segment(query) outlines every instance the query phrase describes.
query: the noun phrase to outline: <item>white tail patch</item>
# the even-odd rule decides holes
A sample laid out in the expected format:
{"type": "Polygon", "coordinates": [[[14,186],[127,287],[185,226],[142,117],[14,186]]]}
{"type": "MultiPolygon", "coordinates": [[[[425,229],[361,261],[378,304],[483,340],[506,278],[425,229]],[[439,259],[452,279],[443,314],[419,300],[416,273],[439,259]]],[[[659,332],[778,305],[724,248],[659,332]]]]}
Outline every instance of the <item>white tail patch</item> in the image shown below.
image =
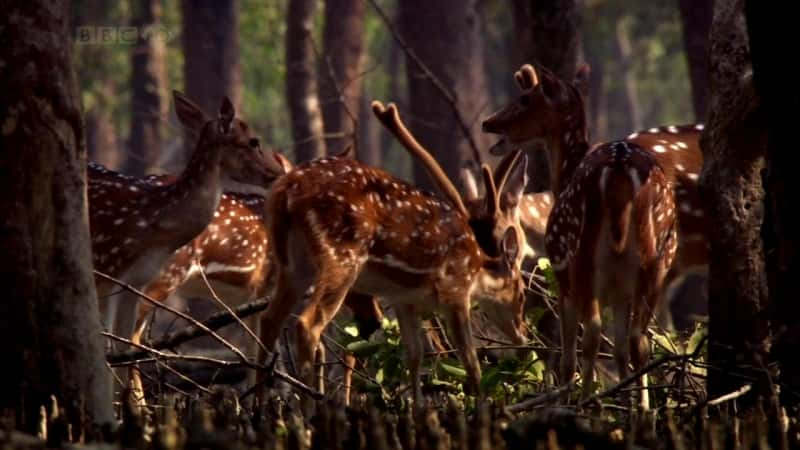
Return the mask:
{"type": "Polygon", "coordinates": [[[251,272],[256,269],[256,264],[251,264],[246,266],[242,266],[228,265],[213,262],[204,267],[204,271],[207,275],[217,273],[246,273],[251,272]]]}

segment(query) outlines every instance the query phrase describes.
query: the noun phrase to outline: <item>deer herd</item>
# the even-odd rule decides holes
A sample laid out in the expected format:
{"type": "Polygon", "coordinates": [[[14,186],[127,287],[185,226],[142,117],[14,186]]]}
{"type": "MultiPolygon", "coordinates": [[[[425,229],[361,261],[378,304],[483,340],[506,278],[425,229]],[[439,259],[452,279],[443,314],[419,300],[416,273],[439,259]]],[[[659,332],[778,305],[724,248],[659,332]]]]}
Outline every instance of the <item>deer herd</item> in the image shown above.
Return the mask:
{"type": "MultiPolygon", "coordinates": [[[[422,402],[421,369],[423,350],[420,317],[438,312],[448,325],[447,334],[467,372],[466,388],[480,396],[481,367],[473,340],[472,307],[476,306],[511,344],[527,344],[529,334],[524,315],[529,298],[523,266],[548,257],[558,283],[557,311],[561,341],[560,384],[574,383],[579,323],[582,327],[581,399],[590,396],[602,331],[601,312],[606,305],[611,311],[615,362],[621,379],[646,364],[650,347],[647,332],[651,319],[670,324],[664,293],[690,271],[704,270],[707,260],[705,220],[696,185],[703,161],[698,142],[703,125],[665,126],[636,132],[621,140],[589,144],[584,99],[588,67],[581,67],[573,81],[561,80],[545,68],[525,64],[514,75],[520,95],[482,122],[483,131],[499,136],[499,142],[488,151],[500,159],[495,168],[483,163],[479,174],[464,171],[462,193],[426,148],[406,128],[395,105],[372,102],[375,117],[427,171],[441,195],[423,191],[379,168],[365,165],[348,153],[323,157],[295,165],[277,151],[263,149],[245,122],[237,118],[231,102],[224,98],[214,119],[178,92],[173,93],[177,117],[196,137],[196,147],[183,173],[133,178],[89,162],[88,189],[94,269],[163,302],[175,292],[191,297],[212,288],[231,307],[267,295],[270,300],[266,311],[245,321],[264,346],[249,345],[244,354],[263,364],[286,326],[290,331],[297,378],[313,386],[315,356],[322,333],[345,304],[363,321],[366,335],[378,327],[378,298],[397,317],[410,376],[410,390],[417,405],[422,402]],[[549,160],[551,191],[526,194],[528,152],[538,151],[533,144],[543,144],[549,160]]],[[[152,309],[105,277],[95,278],[105,327],[112,333],[139,343],[152,309]]],[[[141,378],[134,372],[121,374],[142,395],[141,378]]],[[[640,381],[639,407],[649,408],[644,376],[640,381]]],[[[248,381],[260,384],[268,374],[254,372],[248,381]]]]}

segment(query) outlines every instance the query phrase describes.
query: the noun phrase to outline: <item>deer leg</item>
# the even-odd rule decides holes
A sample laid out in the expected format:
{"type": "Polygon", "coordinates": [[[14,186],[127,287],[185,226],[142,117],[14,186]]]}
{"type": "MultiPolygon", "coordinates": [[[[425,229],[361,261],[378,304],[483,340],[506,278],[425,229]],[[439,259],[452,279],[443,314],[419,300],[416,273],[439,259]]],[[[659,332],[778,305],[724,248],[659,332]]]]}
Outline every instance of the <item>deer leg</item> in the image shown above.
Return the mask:
{"type": "Polygon", "coordinates": [[[406,357],[411,377],[414,405],[420,409],[422,406],[422,395],[420,374],[420,370],[422,359],[422,344],[419,323],[416,309],[413,305],[403,304],[395,306],[395,310],[400,329],[402,341],[405,347],[406,357]]]}
{"type": "MultiPolygon", "coordinates": [[[[560,363],[560,375],[562,379],[562,384],[570,383],[573,379],[576,369],[576,354],[578,323],[578,316],[577,311],[571,301],[562,294],[559,299],[559,308],[561,315],[561,345],[562,351],[560,363]]],[[[568,402],[570,392],[566,391],[562,396],[561,401],[564,403],[568,402]]]]}
{"type": "MultiPolygon", "coordinates": [[[[629,360],[631,352],[630,345],[630,334],[633,327],[632,318],[631,303],[620,298],[616,298],[612,303],[613,310],[614,358],[617,366],[619,379],[621,381],[627,377],[629,372],[629,360]]],[[[623,396],[623,403],[626,407],[630,405],[630,395],[626,392],[623,396]]]]}
{"type": "Polygon", "coordinates": [[[462,361],[466,370],[468,379],[467,386],[472,394],[482,396],[480,388],[481,371],[476,352],[473,342],[470,318],[469,303],[468,298],[463,301],[451,303],[451,308],[449,312],[449,329],[452,343],[460,353],[462,361]]]}
{"type": "MultiPolygon", "coordinates": [[[[316,288],[308,300],[307,306],[300,314],[297,321],[295,331],[295,342],[296,354],[299,376],[307,385],[312,386],[314,381],[314,358],[320,342],[321,334],[338,311],[343,303],[346,295],[355,280],[357,270],[347,270],[336,275],[336,269],[319,271],[326,274],[325,282],[316,283],[316,288]]],[[[313,412],[313,401],[305,396],[302,407],[309,418],[313,412]]]]}
{"type": "Polygon", "coordinates": [[[601,321],[599,301],[595,298],[589,303],[587,312],[584,322],[584,331],[582,341],[582,347],[584,363],[582,373],[582,399],[586,399],[591,394],[595,378],[594,378],[596,358],[599,350],[602,324],[601,321]]]}
{"type": "MultiPolygon", "coordinates": [[[[265,311],[261,315],[258,320],[259,324],[261,340],[267,351],[275,351],[275,344],[281,332],[283,324],[292,311],[296,299],[291,281],[288,276],[287,270],[282,268],[277,268],[275,295],[265,311]]],[[[268,355],[265,350],[260,348],[258,354],[258,362],[263,365],[267,360],[268,355]]],[[[256,404],[260,404],[264,394],[264,389],[259,387],[255,392],[256,404]]],[[[263,383],[265,374],[261,373],[257,373],[256,378],[259,385],[263,383]]]]}

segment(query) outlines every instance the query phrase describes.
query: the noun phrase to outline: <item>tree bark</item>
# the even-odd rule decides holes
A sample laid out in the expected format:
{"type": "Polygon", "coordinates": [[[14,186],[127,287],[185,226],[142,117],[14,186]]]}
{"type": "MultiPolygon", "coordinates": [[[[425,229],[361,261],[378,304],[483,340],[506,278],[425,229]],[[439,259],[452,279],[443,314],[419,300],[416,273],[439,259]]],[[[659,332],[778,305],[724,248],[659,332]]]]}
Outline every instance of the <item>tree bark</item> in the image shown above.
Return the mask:
{"type": "Polygon", "coordinates": [[[289,107],[296,163],[325,155],[324,128],[317,90],[312,34],[316,0],[294,0],[289,3],[286,38],[286,94],[289,107]]]}
{"type": "Polygon", "coordinates": [[[797,319],[800,315],[798,280],[798,244],[794,234],[798,228],[797,215],[792,213],[793,199],[797,198],[797,184],[790,181],[793,169],[792,156],[796,153],[797,143],[794,135],[796,111],[800,105],[800,97],[795,89],[784,88],[794,84],[794,72],[786,69],[785,61],[774,54],[774,47],[786,41],[785,30],[791,28],[790,18],[797,17],[787,9],[777,9],[752,1],[746,1],[747,25],[751,48],[754,84],[761,98],[765,113],[768,118],[769,142],[767,150],[765,217],[762,231],[765,248],[772,330],[775,340],[772,347],[772,359],[779,361],[782,403],[796,405],[800,399],[800,365],[796,350],[800,344],[800,329],[797,319]]]}
{"type": "Polygon", "coordinates": [[[113,77],[107,75],[107,63],[112,56],[112,45],[97,45],[90,42],[81,42],[81,39],[88,39],[93,27],[107,26],[112,20],[113,3],[101,0],[84,0],[73,4],[73,22],[76,28],[76,36],[80,45],[75,46],[76,59],[79,63],[76,68],[80,89],[84,96],[83,106],[86,125],[85,129],[88,154],[90,159],[114,170],[119,169],[123,161],[118,134],[111,112],[117,97],[118,88],[113,77]]]}
{"type": "MultiPolygon", "coordinates": [[[[486,91],[486,77],[482,60],[483,56],[477,2],[458,0],[404,0],[397,5],[402,36],[417,56],[453,95],[460,117],[469,128],[478,149],[486,149],[486,135],[480,132],[479,117],[487,104],[486,91]]],[[[451,106],[443,95],[410,58],[405,58],[409,97],[406,117],[412,131],[426,148],[430,149],[443,168],[457,186],[461,183],[459,173],[463,163],[472,159],[470,145],[463,133],[451,106]]],[[[434,186],[423,167],[414,161],[414,176],[416,184],[426,189],[433,190],[434,186]]]]}
{"type": "MultiPolygon", "coordinates": [[[[182,34],[182,44],[184,59],[185,94],[212,117],[216,117],[223,96],[228,96],[233,103],[236,110],[241,110],[242,85],[238,33],[239,16],[237,0],[181,0],[181,10],[183,19],[182,34]]],[[[195,138],[187,135],[186,153],[187,157],[195,147],[195,138]]]]}
{"type": "Polygon", "coordinates": [[[523,63],[530,63],[546,67],[564,80],[572,80],[576,72],[581,51],[581,40],[580,36],[581,18],[578,0],[514,0],[512,6],[514,14],[514,36],[517,41],[514,71],[523,63]]]}
{"type": "Polygon", "coordinates": [[[326,138],[326,147],[329,154],[336,154],[347,146],[356,144],[357,135],[354,126],[359,116],[361,89],[361,75],[364,59],[364,0],[325,0],[324,49],[320,63],[319,76],[319,96],[321,100],[325,134],[345,134],[340,138],[326,138]]]}
{"type": "Polygon", "coordinates": [[[167,111],[165,98],[166,94],[166,85],[164,59],[166,51],[164,37],[160,32],[160,22],[162,6],[160,0],[140,0],[134,3],[136,10],[132,25],[139,30],[137,42],[132,51],[132,72],[131,123],[130,146],[126,166],[126,172],[131,175],[140,176],[153,171],[159,162],[162,149],[162,121],[166,116],[167,111]]]}
{"type": "Polygon", "coordinates": [[[712,20],[714,7],[714,0],[678,0],[678,5],[680,12],[683,32],[683,36],[692,90],[692,102],[697,121],[705,120],[708,106],[709,88],[708,69],[709,53],[709,32],[712,20]]]}
{"type": "Polygon", "coordinates": [[[632,130],[641,130],[643,127],[643,123],[638,96],[636,78],[633,72],[633,61],[635,57],[630,35],[630,19],[624,15],[616,21],[615,28],[615,34],[616,52],[619,58],[618,62],[621,66],[621,71],[624,93],[625,109],[627,110],[630,121],[629,125],[619,133],[611,135],[620,137],[625,136],[632,130]]]}
{"type": "MultiPolygon", "coordinates": [[[[709,351],[708,396],[713,398],[739,388],[750,381],[739,376],[752,377],[755,381],[753,393],[762,395],[768,392],[766,375],[762,369],[768,347],[767,291],[762,244],[759,232],[763,216],[763,192],[760,173],[764,162],[766,136],[764,118],[748,74],[750,67],[750,57],[742,8],[743,0],[717,0],[711,32],[710,53],[710,104],[708,124],[700,140],[705,162],[698,186],[706,204],[710,232],[709,295],[709,351]]],[[[754,395],[740,401],[746,403],[755,399],[754,395]]]]}
{"type": "Polygon", "coordinates": [[[382,167],[383,161],[383,153],[380,140],[379,126],[374,118],[369,99],[362,97],[359,103],[358,118],[359,123],[358,130],[358,159],[365,164],[375,167],[382,167]]]}
{"type": "MultiPolygon", "coordinates": [[[[576,72],[581,51],[581,18],[579,1],[574,0],[512,0],[513,22],[513,47],[512,54],[514,58],[513,71],[518,70],[521,65],[527,63],[546,67],[564,80],[569,81],[573,79],[576,72]]],[[[549,189],[550,185],[549,175],[550,171],[545,152],[536,152],[528,165],[529,181],[526,192],[539,192],[549,189]]],[[[514,91],[513,96],[519,95],[514,91]]]]}
{"type": "Polygon", "coordinates": [[[16,1],[2,0],[0,4],[0,67],[15,69],[0,71],[0,171],[0,208],[4,212],[0,224],[0,244],[4,257],[0,259],[0,283],[4,289],[4,299],[0,304],[0,337],[3,365],[0,410],[11,409],[16,414],[17,426],[29,432],[37,432],[40,406],[51,405],[50,395],[56,396],[72,427],[72,437],[95,437],[92,425],[109,426],[114,418],[112,408],[110,374],[105,365],[100,334],[99,311],[93,282],[85,185],[86,153],[76,80],[71,64],[71,41],[67,1],[16,1]]]}

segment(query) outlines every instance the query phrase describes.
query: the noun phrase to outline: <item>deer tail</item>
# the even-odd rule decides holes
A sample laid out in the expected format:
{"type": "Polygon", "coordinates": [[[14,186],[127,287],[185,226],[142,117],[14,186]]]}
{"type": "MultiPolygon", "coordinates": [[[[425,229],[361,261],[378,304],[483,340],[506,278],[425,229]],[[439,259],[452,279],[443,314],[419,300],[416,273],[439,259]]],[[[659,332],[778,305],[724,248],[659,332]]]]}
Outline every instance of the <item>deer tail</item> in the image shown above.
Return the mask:
{"type": "Polygon", "coordinates": [[[641,184],[636,167],[627,167],[621,163],[617,163],[613,166],[605,169],[601,176],[601,187],[608,220],[612,249],[617,253],[622,253],[626,247],[631,223],[633,200],[641,184]]]}
{"type": "Polygon", "coordinates": [[[270,239],[269,245],[273,250],[275,256],[282,265],[288,264],[288,251],[287,247],[288,235],[291,227],[290,218],[291,217],[288,205],[287,185],[283,182],[285,178],[280,178],[275,183],[268,198],[267,213],[268,232],[270,239]]]}

